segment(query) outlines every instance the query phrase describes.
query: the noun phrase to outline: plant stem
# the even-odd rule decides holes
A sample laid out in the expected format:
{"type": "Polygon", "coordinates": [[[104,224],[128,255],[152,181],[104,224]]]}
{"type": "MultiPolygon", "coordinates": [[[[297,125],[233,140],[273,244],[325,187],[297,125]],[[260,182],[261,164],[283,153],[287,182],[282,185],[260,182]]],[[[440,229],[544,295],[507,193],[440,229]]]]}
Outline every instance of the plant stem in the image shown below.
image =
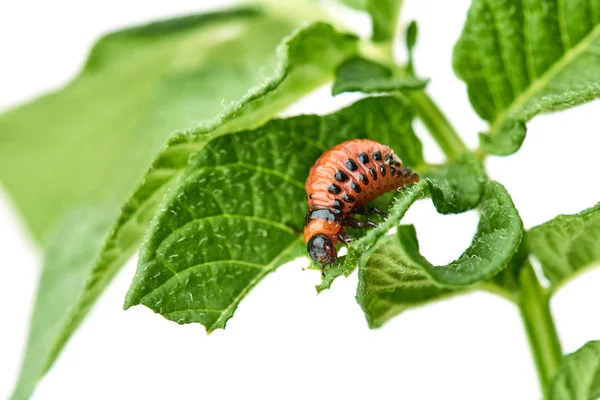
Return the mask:
{"type": "Polygon", "coordinates": [[[411,91],[404,94],[410,99],[419,117],[448,158],[452,160],[468,150],[445,116],[430,97],[423,91],[411,91]]]}
{"type": "MultiPolygon", "coordinates": [[[[443,113],[427,93],[421,90],[415,90],[402,93],[412,104],[417,114],[450,161],[454,159],[461,154],[469,150],[468,149],[443,113]]],[[[369,58],[388,66],[397,76],[406,76],[407,73],[405,69],[396,65],[393,55],[393,46],[389,43],[375,43],[364,40],[360,42],[360,53],[369,58]]]]}
{"type": "Polygon", "coordinates": [[[555,373],[562,358],[562,350],[551,313],[548,295],[541,286],[531,265],[527,260],[519,274],[520,286],[520,291],[518,299],[518,304],[523,322],[526,330],[530,346],[538,373],[540,384],[544,392],[548,389],[549,384],[555,373]]]}

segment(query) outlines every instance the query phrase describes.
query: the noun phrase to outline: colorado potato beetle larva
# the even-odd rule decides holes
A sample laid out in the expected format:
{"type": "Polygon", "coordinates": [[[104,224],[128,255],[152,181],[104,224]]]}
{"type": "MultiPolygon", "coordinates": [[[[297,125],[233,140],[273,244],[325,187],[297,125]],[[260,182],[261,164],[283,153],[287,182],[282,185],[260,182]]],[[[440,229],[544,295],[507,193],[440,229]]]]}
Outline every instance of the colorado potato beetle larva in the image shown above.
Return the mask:
{"type": "Polygon", "coordinates": [[[340,241],[346,244],[353,238],[344,230],[348,227],[359,228],[377,225],[371,220],[362,221],[354,218],[355,214],[384,214],[376,208],[366,209],[365,204],[385,193],[418,181],[419,177],[410,169],[405,167],[390,147],[369,139],[356,139],[341,143],[323,153],[313,166],[306,181],[308,212],[305,219],[304,234],[308,252],[311,258],[322,265],[337,261],[337,254],[335,246],[340,241]]]}

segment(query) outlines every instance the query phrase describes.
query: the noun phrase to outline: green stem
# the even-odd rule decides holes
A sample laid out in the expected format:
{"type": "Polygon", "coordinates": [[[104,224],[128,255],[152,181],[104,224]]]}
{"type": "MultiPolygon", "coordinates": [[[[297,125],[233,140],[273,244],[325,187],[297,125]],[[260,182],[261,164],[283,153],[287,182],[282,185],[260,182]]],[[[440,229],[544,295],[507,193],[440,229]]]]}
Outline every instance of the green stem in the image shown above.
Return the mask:
{"type": "Polygon", "coordinates": [[[550,310],[549,297],[540,284],[529,262],[526,262],[520,272],[520,290],[518,304],[523,322],[526,330],[530,346],[538,373],[540,383],[544,392],[548,389],[551,380],[555,373],[562,358],[561,346],[550,310]]]}
{"type": "Polygon", "coordinates": [[[468,150],[445,116],[429,96],[423,91],[410,91],[405,94],[409,99],[413,105],[419,117],[427,128],[442,150],[451,161],[461,154],[468,150]]]}

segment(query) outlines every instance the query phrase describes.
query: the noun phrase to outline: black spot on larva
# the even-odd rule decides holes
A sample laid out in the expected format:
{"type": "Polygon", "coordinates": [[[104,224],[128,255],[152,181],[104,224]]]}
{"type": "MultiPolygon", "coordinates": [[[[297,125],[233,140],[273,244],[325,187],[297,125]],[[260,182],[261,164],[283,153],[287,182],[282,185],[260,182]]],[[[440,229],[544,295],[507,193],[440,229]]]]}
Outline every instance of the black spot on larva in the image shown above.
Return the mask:
{"type": "Polygon", "coordinates": [[[395,161],[394,164],[396,167],[400,167],[401,165],[402,164],[398,161],[395,161]]]}
{"type": "Polygon", "coordinates": [[[366,175],[362,173],[360,173],[359,176],[360,181],[365,185],[368,185],[369,183],[369,181],[366,175]]]}
{"type": "Polygon", "coordinates": [[[395,175],[397,170],[396,169],[394,166],[390,166],[389,169],[390,169],[390,173],[393,177],[395,175]]]}
{"type": "Polygon", "coordinates": [[[331,184],[328,188],[328,192],[334,194],[339,194],[341,192],[341,188],[337,185],[335,184],[331,184]]]}
{"type": "Polygon", "coordinates": [[[386,169],[385,164],[381,164],[383,165],[380,165],[380,172],[383,177],[387,176],[386,175],[386,169]]]}
{"type": "Polygon", "coordinates": [[[394,161],[393,159],[393,155],[391,154],[386,154],[385,157],[385,162],[390,165],[392,165],[394,161]]]}
{"type": "Polygon", "coordinates": [[[338,199],[335,199],[333,203],[333,208],[335,209],[342,210],[344,208],[344,204],[338,199]]]}
{"type": "Polygon", "coordinates": [[[355,193],[359,193],[362,192],[362,187],[361,189],[360,185],[355,182],[352,182],[350,186],[351,186],[351,188],[355,193]]]}
{"type": "Polygon", "coordinates": [[[356,198],[353,196],[346,193],[345,192],[342,196],[342,199],[347,203],[352,203],[356,202],[356,198]]]}
{"type": "Polygon", "coordinates": [[[349,179],[347,175],[344,171],[340,170],[338,170],[334,175],[334,179],[339,182],[344,182],[348,180],[349,179]]]}
{"type": "Polygon", "coordinates": [[[363,152],[358,155],[357,158],[360,163],[365,164],[369,162],[369,158],[367,154],[368,153],[363,152]]]}
{"type": "Polygon", "coordinates": [[[357,164],[351,159],[350,159],[345,162],[345,166],[348,170],[352,171],[356,171],[358,168],[357,164]]]}
{"type": "Polygon", "coordinates": [[[309,197],[309,199],[312,199],[313,198],[313,194],[310,194],[309,197]]]}
{"type": "Polygon", "coordinates": [[[377,152],[372,153],[373,159],[377,161],[381,161],[382,159],[382,155],[381,151],[377,151],[377,152]]]}
{"type": "Polygon", "coordinates": [[[369,170],[369,172],[373,180],[376,181],[377,179],[377,173],[375,168],[373,167],[372,166],[369,170]]]}

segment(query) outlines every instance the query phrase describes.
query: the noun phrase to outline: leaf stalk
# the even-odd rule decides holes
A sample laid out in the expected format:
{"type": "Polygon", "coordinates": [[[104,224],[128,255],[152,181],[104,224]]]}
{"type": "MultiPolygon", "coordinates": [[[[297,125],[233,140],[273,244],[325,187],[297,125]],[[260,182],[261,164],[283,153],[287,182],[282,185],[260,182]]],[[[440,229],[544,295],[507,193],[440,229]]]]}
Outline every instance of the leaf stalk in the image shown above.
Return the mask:
{"type": "Polygon", "coordinates": [[[540,384],[545,393],[548,389],[551,381],[558,368],[563,355],[560,343],[550,308],[549,297],[541,285],[529,261],[526,261],[519,274],[520,290],[517,303],[519,308],[537,370],[540,384]]]}
{"type": "Polygon", "coordinates": [[[468,149],[443,113],[429,96],[423,91],[410,91],[405,94],[413,106],[417,114],[441,149],[445,153],[449,160],[454,160],[460,155],[468,151],[468,149]]]}

